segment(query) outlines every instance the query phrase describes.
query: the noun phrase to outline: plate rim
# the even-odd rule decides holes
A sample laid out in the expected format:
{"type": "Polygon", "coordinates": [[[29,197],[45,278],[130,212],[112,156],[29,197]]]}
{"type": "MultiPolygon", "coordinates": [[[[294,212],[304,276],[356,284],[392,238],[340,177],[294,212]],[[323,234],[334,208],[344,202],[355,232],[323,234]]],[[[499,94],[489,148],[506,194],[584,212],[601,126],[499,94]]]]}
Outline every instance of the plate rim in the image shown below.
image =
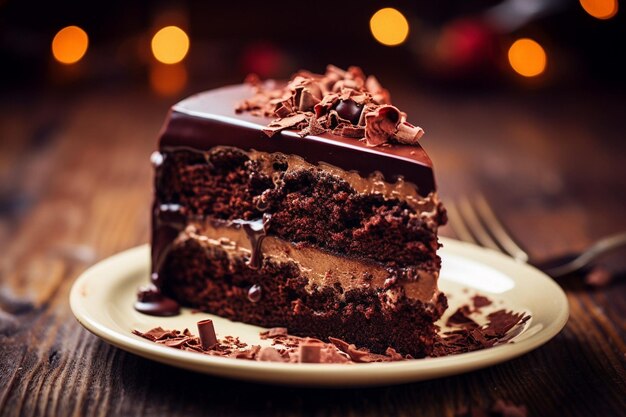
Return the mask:
{"type": "MultiPolygon", "coordinates": [[[[520,263],[497,251],[449,238],[439,237],[445,251],[449,251],[456,256],[466,257],[455,252],[466,251],[497,259],[545,280],[545,284],[550,286],[562,307],[556,317],[538,332],[519,342],[505,344],[482,350],[434,358],[426,358],[410,361],[358,364],[301,364],[247,361],[231,358],[217,357],[179,350],[155,344],[130,333],[126,334],[99,321],[83,301],[88,299],[82,293],[83,286],[113,266],[131,262],[142,255],[149,262],[149,244],[144,244],[117,253],[98,262],[82,272],[72,285],[69,298],[71,311],[78,322],[90,332],[113,346],[148,359],[185,369],[218,376],[273,384],[307,386],[346,387],[390,385],[437,378],[469,372],[512,360],[541,346],[555,337],[565,326],[569,317],[569,302],[562,288],[549,276],[528,264],[520,263]],[[372,374],[376,374],[375,380],[358,379],[372,374]],[[493,355],[495,348],[499,354],[493,355]],[[327,377],[332,372],[332,378],[327,377]]],[[[118,281],[132,274],[128,273],[117,276],[118,281]]],[[[481,260],[469,259],[484,265],[481,260]]],[[[497,266],[486,264],[491,267],[501,271],[497,266]]],[[[117,281],[112,276],[110,285],[117,281]]]]}

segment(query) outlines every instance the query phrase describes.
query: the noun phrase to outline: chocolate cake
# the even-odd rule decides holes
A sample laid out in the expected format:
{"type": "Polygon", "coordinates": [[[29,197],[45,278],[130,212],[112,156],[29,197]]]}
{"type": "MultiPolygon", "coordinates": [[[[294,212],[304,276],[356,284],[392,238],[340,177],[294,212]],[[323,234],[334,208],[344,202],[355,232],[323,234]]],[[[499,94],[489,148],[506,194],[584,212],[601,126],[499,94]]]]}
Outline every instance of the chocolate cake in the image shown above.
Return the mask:
{"type": "Polygon", "coordinates": [[[176,314],[179,304],[232,319],[267,327],[287,327],[290,334],[327,340],[332,336],[383,354],[388,347],[416,358],[432,354],[436,325],[448,302],[437,286],[440,264],[437,228],[445,222],[445,212],[437,197],[432,162],[418,142],[423,130],[406,122],[406,115],[390,104],[389,95],[372,76],[367,77],[355,66],[346,71],[330,66],[323,76],[300,71],[287,83],[263,82],[251,77],[246,84],[221,88],[193,96],[173,106],[161,133],[158,151],[151,156],[156,171],[152,229],[152,284],[138,293],[137,310],[158,315],[176,314]]]}

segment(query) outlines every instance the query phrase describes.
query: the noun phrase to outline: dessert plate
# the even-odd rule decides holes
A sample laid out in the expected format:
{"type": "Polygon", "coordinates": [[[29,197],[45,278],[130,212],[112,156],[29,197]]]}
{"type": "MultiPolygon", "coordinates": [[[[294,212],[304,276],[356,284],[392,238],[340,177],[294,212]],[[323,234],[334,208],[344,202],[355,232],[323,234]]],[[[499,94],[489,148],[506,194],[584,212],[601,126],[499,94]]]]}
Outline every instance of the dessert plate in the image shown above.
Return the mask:
{"type": "Polygon", "coordinates": [[[268,383],[308,386],[360,386],[394,384],[430,379],[463,373],[504,362],[537,348],[555,336],[564,326],[568,318],[568,303],[565,295],[559,286],[545,274],[526,264],[519,263],[497,252],[454,240],[442,238],[443,248],[440,252],[443,262],[439,284],[440,288],[448,295],[450,307],[442,319],[441,324],[461,305],[471,303],[471,297],[477,294],[485,295],[493,301],[492,309],[504,309],[530,314],[531,318],[525,324],[523,330],[508,343],[478,351],[442,357],[393,362],[354,364],[312,364],[260,362],[211,356],[176,349],[156,344],[131,333],[135,329],[143,331],[160,326],[166,329],[188,329],[197,334],[196,323],[205,318],[213,319],[218,337],[236,336],[248,344],[268,345],[272,341],[259,339],[260,327],[235,322],[208,314],[183,309],[181,315],[173,317],[155,317],[142,314],[133,309],[137,287],[148,282],[149,270],[149,245],[143,245],[118,254],[102,261],[85,271],[75,282],[70,293],[71,308],[78,321],[89,331],[113,345],[140,356],[177,367],[218,376],[268,383]]]}

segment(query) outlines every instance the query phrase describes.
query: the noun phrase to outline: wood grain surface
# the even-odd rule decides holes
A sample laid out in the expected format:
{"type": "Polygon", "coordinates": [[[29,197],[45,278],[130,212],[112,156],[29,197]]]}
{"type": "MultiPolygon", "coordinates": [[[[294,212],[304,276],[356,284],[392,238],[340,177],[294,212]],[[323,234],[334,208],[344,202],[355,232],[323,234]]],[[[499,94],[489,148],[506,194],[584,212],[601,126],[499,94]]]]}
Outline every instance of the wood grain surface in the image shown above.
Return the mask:
{"type": "MultiPolygon", "coordinates": [[[[170,101],[151,98],[143,92],[122,90],[79,92],[62,98],[53,94],[34,94],[0,99],[0,386],[0,416],[117,416],[121,415],[216,416],[392,416],[452,416],[468,409],[475,414],[501,400],[526,407],[531,416],[626,416],[626,282],[621,274],[608,287],[590,288],[579,275],[560,281],[567,293],[572,315],[565,329],[548,344],[520,358],[484,370],[432,381],[381,388],[331,390],[267,386],[210,377],[161,365],[114,348],[84,330],[72,316],[67,299],[73,280],[92,263],[148,240],[152,171],[148,160],[170,101]]],[[[507,225],[536,260],[581,249],[603,235],[626,228],[626,107],[614,96],[560,94],[549,97],[530,95],[512,100],[506,96],[486,94],[480,97],[448,96],[396,88],[403,94],[395,100],[427,130],[424,142],[436,165],[443,201],[482,190],[507,225]]],[[[453,235],[446,227],[441,233],[453,235]]]]}

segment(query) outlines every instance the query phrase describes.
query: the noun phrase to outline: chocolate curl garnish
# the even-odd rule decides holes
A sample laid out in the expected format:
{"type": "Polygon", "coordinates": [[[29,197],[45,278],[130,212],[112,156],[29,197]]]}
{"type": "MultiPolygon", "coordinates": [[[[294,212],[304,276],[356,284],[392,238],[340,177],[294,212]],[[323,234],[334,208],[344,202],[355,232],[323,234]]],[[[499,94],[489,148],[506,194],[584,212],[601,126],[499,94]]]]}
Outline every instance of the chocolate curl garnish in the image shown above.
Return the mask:
{"type": "Polygon", "coordinates": [[[278,350],[272,347],[261,347],[257,354],[257,358],[259,361],[272,362],[285,362],[286,358],[283,357],[278,350]]]}
{"type": "Polygon", "coordinates": [[[299,362],[304,363],[321,363],[321,351],[324,346],[324,344],[320,342],[308,340],[300,344],[299,349],[299,362]]]}
{"type": "Polygon", "coordinates": [[[368,112],[365,116],[365,137],[367,145],[373,147],[378,146],[389,141],[390,138],[394,136],[398,129],[398,125],[401,120],[401,113],[396,107],[389,105],[384,105],[377,108],[373,111],[368,112]]]}
{"type": "Polygon", "coordinates": [[[303,111],[313,111],[315,106],[320,102],[320,99],[315,96],[310,90],[305,88],[301,92],[298,106],[298,110],[303,111]]]}
{"type": "Polygon", "coordinates": [[[197,326],[202,347],[204,350],[208,350],[217,345],[218,341],[212,320],[211,319],[207,319],[198,322],[197,326]]]}
{"type": "Polygon", "coordinates": [[[348,79],[344,79],[346,80],[340,80],[335,83],[333,87],[333,92],[338,92],[342,90],[343,89],[351,89],[355,90],[360,89],[362,88],[364,83],[363,80],[359,79],[354,80],[348,79]]]}
{"type": "Polygon", "coordinates": [[[328,65],[326,69],[326,76],[330,81],[335,82],[345,78],[347,75],[347,71],[343,70],[340,68],[333,65],[328,65]]]}
{"type": "Polygon", "coordinates": [[[341,91],[340,98],[342,100],[346,100],[350,99],[357,103],[361,105],[367,103],[368,99],[370,98],[369,94],[365,93],[358,93],[357,91],[349,89],[344,89],[341,91]]]}
{"type": "Polygon", "coordinates": [[[360,126],[346,125],[341,125],[333,130],[333,134],[340,136],[348,137],[358,139],[364,138],[365,134],[365,127],[360,126]]]}
{"type": "Polygon", "coordinates": [[[352,79],[364,81],[366,77],[364,73],[360,67],[354,66],[350,66],[347,71],[348,74],[352,79]]]}
{"type": "Polygon", "coordinates": [[[331,110],[328,116],[327,115],[328,121],[328,127],[334,129],[338,128],[351,123],[350,121],[341,117],[336,110],[331,110]]]}
{"type": "Polygon", "coordinates": [[[268,330],[260,334],[261,338],[264,339],[280,337],[284,337],[288,336],[288,329],[283,327],[274,327],[276,328],[271,328],[268,330]]]}
{"type": "Polygon", "coordinates": [[[390,95],[388,90],[384,89],[379,82],[375,76],[371,75],[366,79],[365,84],[366,88],[372,95],[373,100],[378,104],[391,104],[390,95]]]}
{"type": "Polygon", "coordinates": [[[271,138],[276,132],[283,130],[287,128],[294,127],[306,120],[308,117],[312,117],[310,113],[296,113],[294,115],[272,121],[268,126],[263,129],[263,132],[271,138]]]}
{"type": "Polygon", "coordinates": [[[423,136],[424,132],[422,128],[413,125],[403,120],[397,127],[397,131],[395,135],[396,140],[400,143],[411,145],[414,145],[418,143],[419,139],[423,136]]]}
{"type": "Polygon", "coordinates": [[[324,75],[313,74],[307,71],[298,71],[286,86],[277,86],[272,82],[261,83],[255,75],[248,78],[247,82],[254,87],[255,95],[239,104],[236,108],[237,113],[247,111],[254,115],[276,118],[263,131],[270,137],[279,131],[290,128],[296,131],[300,136],[317,135],[328,132],[338,135],[358,139],[365,138],[368,146],[378,146],[387,142],[393,142],[415,145],[424,132],[421,128],[406,122],[406,115],[390,104],[389,94],[373,76],[366,77],[359,67],[351,67],[346,71],[329,64],[324,75]]]}
{"type": "Polygon", "coordinates": [[[291,98],[287,99],[285,99],[281,101],[276,104],[276,109],[274,112],[277,117],[282,118],[288,117],[288,116],[294,112],[294,110],[291,102],[291,98]]]}
{"type": "Polygon", "coordinates": [[[319,103],[315,105],[314,109],[316,118],[319,118],[324,115],[328,114],[331,109],[335,106],[335,104],[340,98],[338,94],[332,93],[334,94],[329,94],[325,96],[319,103]]]}
{"type": "Polygon", "coordinates": [[[133,334],[135,334],[150,340],[153,341],[161,340],[169,338],[179,337],[180,332],[171,330],[166,330],[160,327],[156,327],[146,332],[141,332],[137,330],[132,330],[133,334]]]}
{"type": "Polygon", "coordinates": [[[329,341],[341,351],[347,354],[352,361],[359,363],[384,362],[394,360],[398,360],[397,357],[400,356],[396,351],[391,348],[387,350],[388,355],[384,355],[372,353],[365,349],[359,349],[354,344],[350,344],[340,339],[329,337],[329,341]]]}
{"type": "Polygon", "coordinates": [[[302,137],[309,135],[318,135],[323,133],[327,131],[327,130],[320,121],[321,120],[325,121],[325,117],[321,119],[314,117],[309,118],[309,125],[300,131],[299,134],[302,137]]]}

